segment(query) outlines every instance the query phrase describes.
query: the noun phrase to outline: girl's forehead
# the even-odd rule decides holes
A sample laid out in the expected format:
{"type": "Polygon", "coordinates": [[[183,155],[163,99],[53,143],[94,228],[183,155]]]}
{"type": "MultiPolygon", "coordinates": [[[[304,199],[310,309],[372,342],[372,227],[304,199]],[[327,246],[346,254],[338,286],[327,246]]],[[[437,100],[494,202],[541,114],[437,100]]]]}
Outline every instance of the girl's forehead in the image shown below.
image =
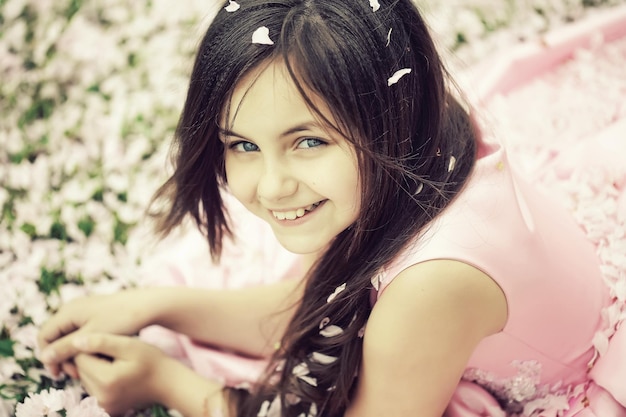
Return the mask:
{"type": "Polygon", "coordinates": [[[334,128],[337,124],[329,107],[319,95],[313,92],[303,83],[299,81],[295,81],[284,62],[278,59],[265,63],[259,64],[241,77],[232,90],[224,104],[224,108],[220,117],[220,125],[225,126],[233,126],[241,110],[250,106],[274,105],[276,101],[292,104],[307,112],[321,124],[334,128]]]}
{"type": "MultiPolygon", "coordinates": [[[[276,61],[260,63],[243,74],[226,97],[220,116],[220,125],[225,126],[232,126],[240,108],[245,104],[246,98],[255,93],[256,88],[260,79],[262,83],[270,72],[275,77],[282,74],[277,74],[276,71],[283,71],[284,65],[276,61]]],[[[284,70],[286,73],[286,68],[284,70]]]]}

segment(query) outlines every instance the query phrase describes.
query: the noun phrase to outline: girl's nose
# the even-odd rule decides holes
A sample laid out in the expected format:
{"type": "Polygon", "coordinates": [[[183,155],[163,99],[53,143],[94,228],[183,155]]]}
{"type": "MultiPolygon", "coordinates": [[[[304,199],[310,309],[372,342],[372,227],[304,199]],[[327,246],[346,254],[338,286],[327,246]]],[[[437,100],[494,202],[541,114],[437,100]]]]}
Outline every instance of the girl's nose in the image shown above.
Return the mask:
{"type": "Polygon", "coordinates": [[[297,181],[291,173],[289,168],[283,163],[275,162],[270,164],[266,163],[263,170],[258,179],[257,193],[259,198],[266,201],[276,201],[292,195],[297,191],[297,181]]]}

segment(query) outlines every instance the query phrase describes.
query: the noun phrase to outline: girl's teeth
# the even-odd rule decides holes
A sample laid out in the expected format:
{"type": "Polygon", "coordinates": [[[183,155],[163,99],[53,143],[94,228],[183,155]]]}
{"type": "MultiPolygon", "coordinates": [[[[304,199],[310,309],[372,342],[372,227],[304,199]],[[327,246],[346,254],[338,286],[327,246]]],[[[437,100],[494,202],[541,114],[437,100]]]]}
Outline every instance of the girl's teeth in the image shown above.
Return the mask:
{"type": "Polygon", "coordinates": [[[284,212],[273,212],[274,217],[279,220],[294,220],[297,218],[303,217],[305,214],[311,211],[317,207],[320,203],[316,203],[311,205],[306,208],[300,208],[294,211],[284,212]]]}

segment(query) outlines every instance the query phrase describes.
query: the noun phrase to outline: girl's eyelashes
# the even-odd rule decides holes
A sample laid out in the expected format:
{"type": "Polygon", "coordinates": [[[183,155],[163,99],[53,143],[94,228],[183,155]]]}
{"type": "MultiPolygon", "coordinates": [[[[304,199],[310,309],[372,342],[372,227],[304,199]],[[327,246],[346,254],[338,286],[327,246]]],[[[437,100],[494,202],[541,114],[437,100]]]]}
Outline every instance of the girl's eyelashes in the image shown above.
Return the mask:
{"type": "Polygon", "coordinates": [[[245,141],[238,141],[228,144],[228,148],[231,150],[238,152],[246,153],[247,152],[254,152],[259,150],[258,146],[253,143],[245,141]]]}
{"type": "Polygon", "coordinates": [[[305,138],[299,141],[297,148],[313,148],[322,146],[327,144],[327,142],[321,139],[313,137],[309,137],[311,138],[305,138]]]}
{"type": "MultiPolygon", "coordinates": [[[[237,152],[245,153],[252,152],[256,152],[261,150],[256,144],[248,141],[237,141],[229,142],[227,141],[225,142],[227,149],[237,152]]],[[[308,149],[320,147],[328,144],[328,142],[324,140],[314,137],[308,137],[300,139],[296,142],[296,149],[308,149]]]]}

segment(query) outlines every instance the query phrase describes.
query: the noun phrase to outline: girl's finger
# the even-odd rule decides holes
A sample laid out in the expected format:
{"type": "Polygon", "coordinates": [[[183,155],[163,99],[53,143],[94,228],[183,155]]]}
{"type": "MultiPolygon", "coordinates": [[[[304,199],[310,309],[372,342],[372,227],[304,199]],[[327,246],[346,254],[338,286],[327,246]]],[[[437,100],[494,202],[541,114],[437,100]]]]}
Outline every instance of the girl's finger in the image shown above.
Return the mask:
{"type": "Polygon", "coordinates": [[[65,316],[62,312],[59,312],[42,325],[37,336],[39,346],[43,348],[63,336],[73,332],[80,328],[81,324],[77,322],[73,319],[65,316]]]}
{"type": "Polygon", "coordinates": [[[71,362],[67,361],[69,362],[63,362],[61,365],[61,370],[67,375],[74,379],[78,379],[79,375],[75,365],[71,362]]]}
{"type": "Polygon", "coordinates": [[[44,363],[44,368],[55,378],[59,376],[59,375],[62,370],[60,366],[55,364],[48,364],[44,363]]]}
{"type": "Polygon", "coordinates": [[[79,354],[75,359],[77,372],[82,386],[89,395],[95,397],[100,404],[102,391],[101,384],[99,380],[103,374],[98,363],[99,359],[87,354],[79,354]]]}
{"type": "Polygon", "coordinates": [[[132,343],[136,341],[128,336],[122,336],[103,333],[86,333],[75,336],[72,341],[73,348],[83,353],[98,354],[108,358],[127,359],[132,351],[132,343]]]}
{"type": "Polygon", "coordinates": [[[79,336],[79,333],[75,333],[61,338],[42,349],[39,354],[39,358],[43,363],[51,368],[54,366],[58,371],[58,365],[71,359],[80,351],[74,344],[73,339],[79,336]]]}
{"type": "Polygon", "coordinates": [[[90,354],[78,354],[75,359],[75,367],[77,376],[81,379],[81,383],[86,379],[91,381],[95,379],[102,379],[102,376],[107,375],[111,370],[112,360],[103,357],[90,354]]]}
{"type": "Polygon", "coordinates": [[[127,393],[125,385],[121,381],[113,363],[109,360],[93,354],[78,354],[75,359],[76,365],[81,382],[87,393],[97,399],[99,405],[111,415],[117,415],[131,407],[126,402],[127,393]]]}

